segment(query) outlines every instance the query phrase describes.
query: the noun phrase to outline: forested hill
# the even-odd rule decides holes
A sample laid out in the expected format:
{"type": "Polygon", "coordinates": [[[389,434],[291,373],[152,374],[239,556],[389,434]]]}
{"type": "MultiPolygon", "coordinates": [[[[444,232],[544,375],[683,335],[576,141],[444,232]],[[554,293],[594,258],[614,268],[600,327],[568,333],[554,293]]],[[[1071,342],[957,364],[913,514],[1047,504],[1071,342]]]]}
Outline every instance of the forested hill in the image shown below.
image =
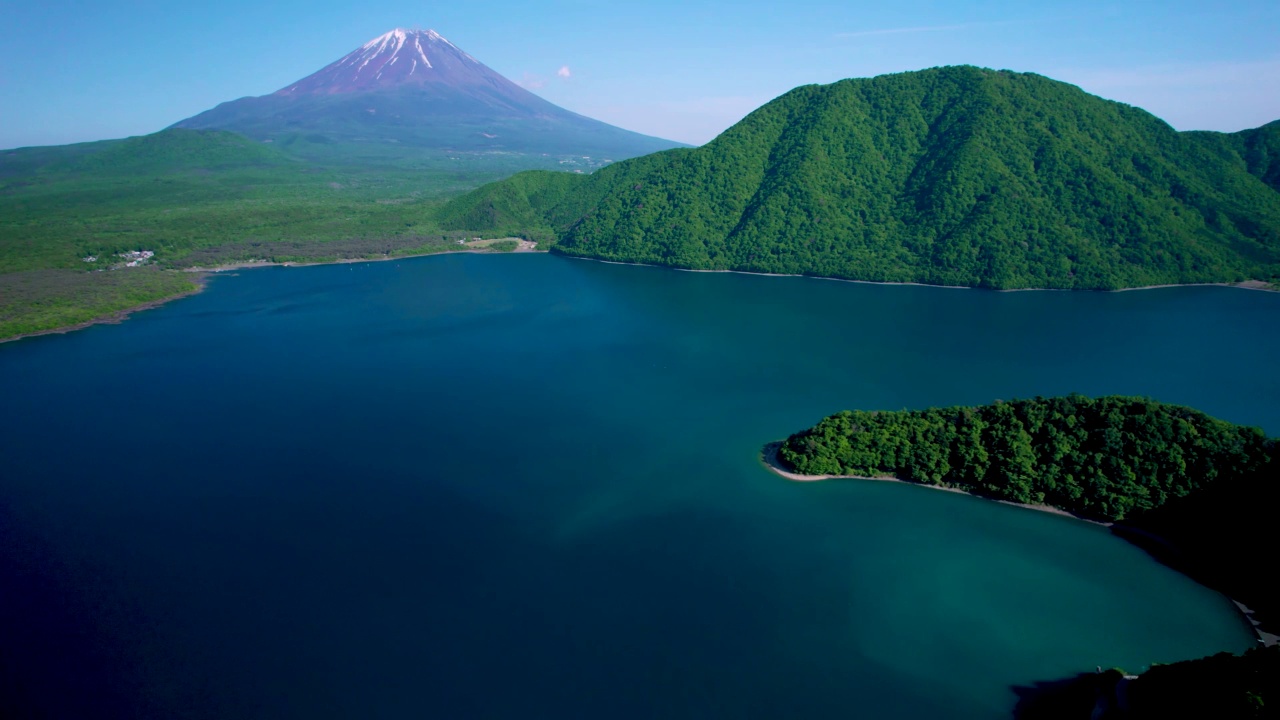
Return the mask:
{"type": "Polygon", "coordinates": [[[1209,417],[1193,409],[1139,398],[1112,396],[1094,399],[1076,396],[1016,401],[980,406],[893,412],[841,412],[785,440],[778,452],[780,462],[804,475],[892,476],[921,483],[948,485],[991,498],[1052,506],[1086,517],[1110,521],[1134,518],[1222,482],[1235,489],[1235,505],[1263,499],[1260,493],[1234,486],[1242,479],[1274,486],[1276,444],[1256,428],[1243,427],[1209,417]]]}
{"type": "Polygon", "coordinates": [[[1197,132],[1188,134],[1226,154],[1229,161],[1237,158],[1244,163],[1247,170],[1274,189],[1280,191],[1280,119],[1261,127],[1228,134],[1209,132],[1197,132]]]}
{"type": "Polygon", "coordinates": [[[1280,277],[1280,198],[1276,124],[1238,134],[1180,133],[1143,110],[1089,95],[1073,86],[1036,75],[967,67],[947,67],[795,89],[760,108],[701,149],[670,151],[625,161],[573,182],[536,172],[480,189],[444,208],[443,221],[459,230],[540,232],[556,238],[558,251],[572,255],[694,268],[806,274],[854,279],[1010,288],[1033,287],[1100,289],[1168,283],[1223,282],[1280,277]]]}

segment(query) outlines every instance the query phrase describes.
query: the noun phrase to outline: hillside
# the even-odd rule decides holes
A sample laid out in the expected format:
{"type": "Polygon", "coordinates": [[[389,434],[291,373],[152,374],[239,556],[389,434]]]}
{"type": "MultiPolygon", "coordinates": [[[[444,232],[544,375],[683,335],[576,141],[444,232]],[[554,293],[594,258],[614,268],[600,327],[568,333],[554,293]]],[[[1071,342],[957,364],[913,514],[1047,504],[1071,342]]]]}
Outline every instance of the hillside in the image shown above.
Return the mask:
{"type": "Polygon", "coordinates": [[[458,230],[483,228],[492,233],[523,234],[554,239],[554,233],[543,215],[545,209],[559,206],[571,194],[581,189],[588,176],[563,172],[527,171],[513,176],[507,180],[488,184],[443,206],[436,217],[442,227],[458,230]]]}
{"type": "Polygon", "coordinates": [[[150,135],[72,145],[13,149],[0,154],[0,183],[19,177],[28,180],[72,179],[93,176],[131,176],[190,171],[205,171],[277,167],[297,165],[298,161],[273,147],[255,142],[235,133],[215,130],[170,129],[150,135]]]}
{"type": "Polygon", "coordinates": [[[1249,173],[1260,179],[1274,189],[1280,191],[1280,119],[1261,127],[1229,134],[1209,132],[1196,132],[1187,134],[1225,155],[1230,160],[1237,159],[1244,164],[1249,173]]]}
{"type": "Polygon", "coordinates": [[[1257,571],[1275,564],[1274,522],[1275,510],[1280,504],[1280,444],[1272,441],[1270,462],[1223,475],[1208,486],[1134,516],[1112,531],[1148,551],[1166,563],[1241,602],[1253,610],[1262,630],[1280,635],[1280,598],[1270,573],[1257,571]]]}
{"type": "Polygon", "coordinates": [[[691,268],[805,274],[874,281],[902,281],[999,288],[1033,287],[1099,289],[1159,284],[1269,279],[1280,275],[1280,196],[1275,189],[1276,125],[1232,135],[1178,132],[1145,111],[1088,95],[1078,88],[1040,76],[970,67],[950,67],[798,88],[767,104],[700,149],[670,151],[613,165],[594,174],[569,193],[543,193],[538,183],[557,181],[538,173],[508,182],[507,188],[484,188],[454,202],[441,217],[476,220],[475,230],[491,230],[484,217],[498,223],[524,220],[534,229],[557,234],[557,251],[579,256],[691,268]]]}
{"type": "Polygon", "coordinates": [[[337,169],[315,166],[272,147],[226,131],[170,129],[152,135],[61,147],[19,149],[0,153],[0,273],[44,269],[86,269],[82,258],[145,249],[156,251],[159,263],[176,264],[192,248],[246,244],[256,240],[338,240],[419,232],[435,196],[459,191],[457,177],[388,169],[337,169]]]}

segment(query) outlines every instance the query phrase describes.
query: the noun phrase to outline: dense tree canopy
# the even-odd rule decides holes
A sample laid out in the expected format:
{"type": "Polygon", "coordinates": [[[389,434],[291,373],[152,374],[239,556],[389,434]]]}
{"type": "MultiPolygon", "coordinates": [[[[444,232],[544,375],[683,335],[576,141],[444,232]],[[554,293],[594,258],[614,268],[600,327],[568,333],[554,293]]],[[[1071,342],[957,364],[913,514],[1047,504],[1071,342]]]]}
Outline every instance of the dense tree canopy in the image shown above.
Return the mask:
{"type": "Polygon", "coordinates": [[[1280,190],[1280,119],[1261,127],[1229,134],[1210,132],[1193,132],[1188,135],[1221,153],[1229,160],[1238,159],[1243,162],[1249,173],[1257,177],[1274,189],[1280,190]]]}
{"type": "Polygon", "coordinates": [[[999,402],[984,406],[892,412],[847,411],[826,418],[812,428],[791,436],[779,449],[779,461],[805,475],[887,475],[922,483],[954,486],[988,497],[1023,503],[1046,504],[1094,519],[1118,520],[1154,509],[1222,479],[1256,475],[1261,467],[1273,463],[1274,445],[1259,429],[1228,424],[1192,409],[1139,398],[1111,396],[1093,399],[1073,394],[1067,397],[999,402]]]}
{"type": "Polygon", "coordinates": [[[1241,134],[1180,133],[1145,111],[1092,96],[1070,85],[1035,75],[968,67],[950,67],[797,88],[767,104],[702,148],[664,152],[616,164],[579,181],[566,181],[550,173],[527,174],[472,193],[444,212],[451,221],[484,230],[530,230],[557,237],[559,252],[606,259],[698,268],[805,274],[877,281],[903,281],[1000,288],[1038,287],[1096,289],[1174,283],[1270,279],[1280,274],[1280,202],[1275,124],[1241,134]]]}

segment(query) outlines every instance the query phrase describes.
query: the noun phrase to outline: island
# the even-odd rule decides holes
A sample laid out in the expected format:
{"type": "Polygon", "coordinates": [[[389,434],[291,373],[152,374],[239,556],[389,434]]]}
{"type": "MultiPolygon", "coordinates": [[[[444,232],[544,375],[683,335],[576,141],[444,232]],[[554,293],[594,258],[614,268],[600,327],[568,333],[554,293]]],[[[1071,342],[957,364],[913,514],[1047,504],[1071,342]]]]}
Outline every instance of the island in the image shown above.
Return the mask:
{"type": "Polygon", "coordinates": [[[1023,720],[1069,719],[1136,720],[1177,717],[1280,718],[1280,639],[1273,633],[1280,607],[1269,568],[1274,566],[1274,509],[1280,499],[1275,475],[1280,468],[1280,443],[1256,429],[1218,420],[1194,409],[1138,397],[1110,396],[1094,398],[1076,395],[919,410],[841,412],[764,449],[764,462],[785,478],[802,481],[849,478],[900,480],[1071,515],[1109,525],[1113,533],[1149,551],[1155,558],[1229,595],[1254,627],[1260,646],[1240,656],[1224,653],[1198,660],[1155,666],[1138,677],[1113,668],[1016,689],[1021,699],[1014,715],[1023,720]]]}
{"type": "Polygon", "coordinates": [[[1265,644],[1275,644],[1280,608],[1271,575],[1258,570],[1273,566],[1275,509],[1280,501],[1280,442],[1257,429],[1226,422],[1194,409],[1140,397],[1110,396],[1094,398],[1076,395],[919,410],[841,412],[764,449],[764,460],[774,471],[796,481],[846,477],[899,480],[1072,515],[1109,525],[1112,533],[1149,551],[1155,558],[1234,598],[1265,644]]]}
{"type": "Polygon", "coordinates": [[[1015,400],[974,407],[955,407],[896,412],[848,411],[835,414],[784,441],[776,454],[786,468],[805,476],[888,476],[918,483],[958,488],[981,496],[1018,503],[1048,506],[1090,519],[1113,522],[1153,509],[1215,483],[1219,477],[1249,474],[1270,466],[1276,445],[1261,430],[1227,423],[1189,408],[1136,397],[1064,397],[1015,400]]]}

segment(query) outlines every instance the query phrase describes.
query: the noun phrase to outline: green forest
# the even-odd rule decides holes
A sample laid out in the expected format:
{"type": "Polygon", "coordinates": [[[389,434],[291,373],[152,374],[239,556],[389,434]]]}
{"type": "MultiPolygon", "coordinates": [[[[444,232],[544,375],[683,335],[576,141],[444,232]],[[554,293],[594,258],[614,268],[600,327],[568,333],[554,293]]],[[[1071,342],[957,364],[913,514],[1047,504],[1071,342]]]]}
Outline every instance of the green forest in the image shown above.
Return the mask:
{"type": "Polygon", "coordinates": [[[573,181],[536,171],[480,189],[448,204],[440,216],[444,226],[554,235],[558,253],[697,269],[720,269],[996,288],[1110,289],[1169,283],[1271,281],[1280,276],[1280,123],[1238,133],[1179,132],[1141,109],[1105,100],[1040,75],[966,67],[949,67],[797,88],[760,108],[702,148],[673,150],[625,161],[573,181]]]}
{"type": "Polygon", "coordinates": [[[826,418],[813,427],[789,437],[778,450],[779,462],[799,473],[813,475],[891,476],[914,482],[959,488],[988,498],[1051,506],[1088,518],[1112,522],[1141,515],[1221,481],[1272,474],[1277,466],[1277,444],[1258,429],[1230,424],[1192,409],[1135,397],[1108,396],[1095,399],[1075,395],[995,403],[989,405],[889,412],[847,411],[826,418]]]}
{"type": "Polygon", "coordinates": [[[1084,518],[1115,523],[1112,532],[1169,565],[1247,605],[1272,633],[1280,619],[1280,600],[1270,574],[1258,570],[1274,564],[1274,515],[1280,500],[1280,441],[1266,437],[1261,430],[1219,420],[1193,409],[1137,397],[1072,395],[994,403],[982,406],[893,411],[849,411],[827,417],[812,428],[792,435],[777,448],[779,465],[806,475],[890,476],[917,483],[955,488],[991,499],[1055,507],[1084,518]]]}
{"type": "Polygon", "coordinates": [[[79,323],[192,290],[194,277],[176,270],[258,260],[316,262],[328,260],[430,253],[457,249],[456,240],[469,234],[441,230],[435,215],[444,199],[528,168],[555,166],[559,160],[537,156],[418,152],[395,159],[348,156],[341,147],[322,162],[285,151],[288,143],[260,143],[226,131],[173,129],[147,136],[74,145],[0,150],[0,339],[79,323]],[[125,267],[118,254],[146,250],[155,254],[146,267],[125,267]]]}
{"type": "Polygon", "coordinates": [[[1280,281],[1280,122],[1237,133],[1178,132],[1146,111],[1098,98],[1042,76],[970,67],[949,67],[797,88],[758,109],[702,148],[678,148],[618,162],[548,155],[413,149],[295,134],[260,143],[227,131],[171,129],[140,138],[0,151],[0,337],[62,326],[175,294],[190,282],[127,271],[108,282],[86,277],[103,266],[82,261],[148,249],[156,267],[173,269],[265,259],[288,262],[448,251],[457,237],[524,237],[566,255],[699,269],[720,269],[995,288],[1108,289],[1170,283],[1280,281]]]}

